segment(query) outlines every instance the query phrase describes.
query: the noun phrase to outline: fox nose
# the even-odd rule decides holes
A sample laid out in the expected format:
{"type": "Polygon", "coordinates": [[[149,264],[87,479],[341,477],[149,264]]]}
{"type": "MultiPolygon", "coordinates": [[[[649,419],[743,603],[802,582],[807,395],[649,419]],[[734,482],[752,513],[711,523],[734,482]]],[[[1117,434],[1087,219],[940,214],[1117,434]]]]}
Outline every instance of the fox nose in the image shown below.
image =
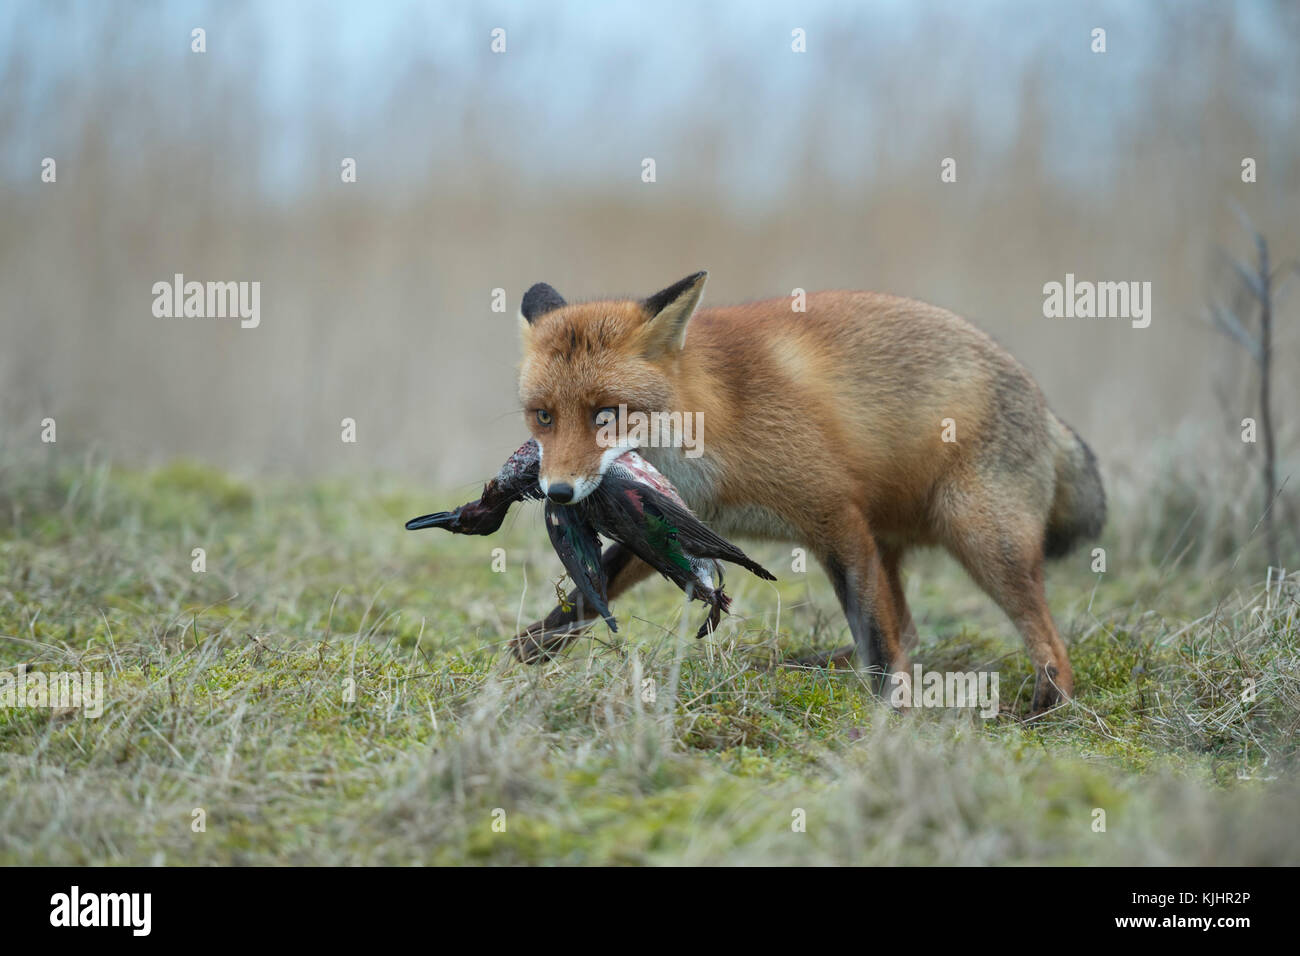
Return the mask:
{"type": "Polygon", "coordinates": [[[547,491],[547,497],[553,502],[564,504],[572,501],[574,496],[574,489],[572,485],[568,483],[558,482],[556,483],[549,483],[547,491]]]}

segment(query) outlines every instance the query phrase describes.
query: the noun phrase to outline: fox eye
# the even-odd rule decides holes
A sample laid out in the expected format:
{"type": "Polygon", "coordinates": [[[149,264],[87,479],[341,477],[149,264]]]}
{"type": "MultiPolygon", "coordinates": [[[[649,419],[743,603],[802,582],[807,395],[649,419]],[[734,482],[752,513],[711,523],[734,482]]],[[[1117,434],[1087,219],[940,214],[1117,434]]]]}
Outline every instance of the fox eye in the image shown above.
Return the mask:
{"type": "Polygon", "coordinates": [[[539,423],[544,426],[548,426],[552,424],[553,418],[550,412],[544,409],[538,409],[536,412],[536,418],[539,423]]]}
{"type": "Polygon", "coordinates": [[[610,407],[600,408],[595,414],[594,420],[596,427],[602,427],[614,423],[617,419],[618,412],[616,408],[610,407]]]}

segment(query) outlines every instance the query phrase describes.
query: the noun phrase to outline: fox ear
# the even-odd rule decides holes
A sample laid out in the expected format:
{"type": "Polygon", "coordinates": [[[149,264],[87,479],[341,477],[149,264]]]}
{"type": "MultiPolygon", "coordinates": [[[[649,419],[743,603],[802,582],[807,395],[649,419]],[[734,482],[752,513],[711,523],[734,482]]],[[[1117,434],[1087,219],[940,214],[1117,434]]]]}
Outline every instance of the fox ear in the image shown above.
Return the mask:
{"type": "Polygon", "coordinates": [[[530,287],[523,297],[520,308],[520,316],[524,323],[530,325],[540,316],[562,307],[567,304],[560,294],[552,287],[545,283],[538,283],[530,287]]]}
{"type": "Polygon", "coordinates": [[[707,271],[700,271],[677,282],[643,301],[642,306],[649,317],[643,333],[647,351],[650,355],[679,350],[684,342],[686,327],[700,300],[707,277],[707,271]]]}

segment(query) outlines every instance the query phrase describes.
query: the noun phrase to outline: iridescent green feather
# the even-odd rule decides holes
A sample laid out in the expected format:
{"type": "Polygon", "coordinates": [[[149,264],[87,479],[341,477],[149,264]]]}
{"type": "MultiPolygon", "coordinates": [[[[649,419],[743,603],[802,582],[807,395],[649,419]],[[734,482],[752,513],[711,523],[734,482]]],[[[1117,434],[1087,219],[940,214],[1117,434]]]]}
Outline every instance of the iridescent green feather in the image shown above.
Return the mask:
{"type": "Polygon", "coordinates": [[[656,553],[660,554],[688,575],[693,573],[689,562],[677,541],[676,528],[670,524],[666,520],[647,511],[645,517],[647,528],[647,540],[656,553]]]}

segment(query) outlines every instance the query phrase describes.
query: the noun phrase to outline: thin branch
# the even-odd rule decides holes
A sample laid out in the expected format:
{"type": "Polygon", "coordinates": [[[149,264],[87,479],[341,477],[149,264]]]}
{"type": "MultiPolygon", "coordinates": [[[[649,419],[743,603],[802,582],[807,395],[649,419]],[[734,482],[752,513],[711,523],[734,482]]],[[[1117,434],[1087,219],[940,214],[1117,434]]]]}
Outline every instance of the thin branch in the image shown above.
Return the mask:
{"type": "Polygon", "coordinates": [[[1233,313],[1215,303],[1211,303],[1209,307],[1209,315],[1213,323],[1221,332],[1237,341],[1250,355],[1257,364],[1263,361],[1263,351],[1261,345],[1245,328],[1233,313]]]}
{"type": "Polygon", "coordinates": [[[1217,251],[1226,263],[1230,265],[1243,285],[1258,300],[1262,300],[1265,292],[1257,270],[1246,266],[1230,255],[1220,246],[1217,251]]]}
{"type": "Polygon", "coordinates": [[[1231,209],[1238,219],[1244,230],[1251,236],[1255,243],[1257,251],[1260,250],[1264,242],[1263,236],[1255,227],[1252,221],[1241,205],[1231,198],[1228,202],[1231,209]]]}

